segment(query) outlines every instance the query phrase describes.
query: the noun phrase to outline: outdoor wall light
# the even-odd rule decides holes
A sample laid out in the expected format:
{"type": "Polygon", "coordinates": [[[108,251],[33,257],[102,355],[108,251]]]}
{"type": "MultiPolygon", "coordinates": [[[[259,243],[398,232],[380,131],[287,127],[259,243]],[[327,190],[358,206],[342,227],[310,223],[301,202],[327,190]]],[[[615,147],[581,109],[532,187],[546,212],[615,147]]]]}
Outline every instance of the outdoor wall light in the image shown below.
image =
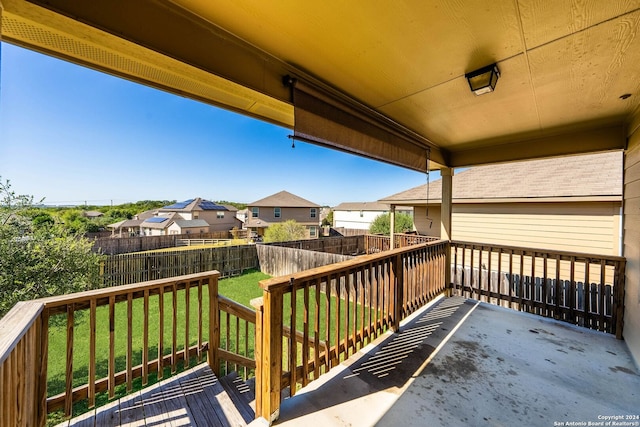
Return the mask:
{"type": "Polygon", "coordinates": [[[492,64],[490,65],[466,74],[464,75],[468,81],[471,91],[477,96],[494,91],[497,81],[500,76],[499,70],[496,64],[492,64]]]}

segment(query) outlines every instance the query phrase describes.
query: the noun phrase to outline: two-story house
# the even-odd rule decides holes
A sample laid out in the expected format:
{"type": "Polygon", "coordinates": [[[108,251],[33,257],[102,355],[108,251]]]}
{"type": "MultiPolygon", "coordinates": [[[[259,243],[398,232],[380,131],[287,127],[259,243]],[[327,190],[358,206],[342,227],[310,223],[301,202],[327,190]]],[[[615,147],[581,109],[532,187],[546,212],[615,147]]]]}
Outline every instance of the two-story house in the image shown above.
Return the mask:
{"type": "Polygon", "coordinates": [[[319,231],[321,206],[286,191],[282,191],[249,204],[248,209],[249,213],[245,228],[249,229],[258,236],[263,236],[265,231],[271,224],[293,220],[302,225],[307,229],[307,238],[317,238],[319,231]]]}

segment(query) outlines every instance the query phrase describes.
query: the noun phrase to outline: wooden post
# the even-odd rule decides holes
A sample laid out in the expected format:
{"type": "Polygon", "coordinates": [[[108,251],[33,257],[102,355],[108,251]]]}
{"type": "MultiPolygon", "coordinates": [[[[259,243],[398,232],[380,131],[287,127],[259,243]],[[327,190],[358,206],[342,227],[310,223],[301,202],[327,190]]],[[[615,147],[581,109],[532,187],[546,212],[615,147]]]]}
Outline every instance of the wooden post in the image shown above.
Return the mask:
{"type": "Polygon", "coordinates": [[[283,347],[282,343],[283,329],[283,294],[282,290],[277,289],[272,291],[265,290],[263,296],[263,321],[262,360],[257,362],[262,364],[262,389],[255,393],[262,393],[262,401],[261,416],[271,422],[276,420],[279,416],[279,410],[281,395],[282,363],[282,357],[283,347]]]}
{"type": "MultiPolygon", "coordinates": [[[[440,238],[450,242],[452,238],[452,179],[454,172],[452,168],[444,168],[440,170],[441,175],[442,187],[441,214],[441,225],[440,238]]],[[[446,266],[444,274],[445,285],[447,289],[446,295],[451,296],[454,294],[451,286],[451,254],[450,243],[446,252],[446,266]]]]}
{"type": "Polygon", "coordinates": [[[254,357],[256,362],[255,379],[255,415],[256,419],[262,417],[262,393],[261,393],[263,381],[262,365],[263,355],[262,347],[263,337],[263,329],[264,309],[263,298],[259,297],[251,300],[250,303],[254,308],[256,312],[255,339],[254,350],[254,357]]]}

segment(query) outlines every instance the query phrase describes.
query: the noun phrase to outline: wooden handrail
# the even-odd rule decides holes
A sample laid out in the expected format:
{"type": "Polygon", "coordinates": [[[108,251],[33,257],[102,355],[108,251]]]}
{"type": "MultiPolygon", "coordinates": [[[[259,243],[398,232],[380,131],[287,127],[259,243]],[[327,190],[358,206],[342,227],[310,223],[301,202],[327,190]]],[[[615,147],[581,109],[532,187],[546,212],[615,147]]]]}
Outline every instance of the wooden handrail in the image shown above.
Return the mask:
{"type": "Polygon", "coordinates": [[[288,276],[269,279],[259,282],[263,290],[262,304],[257,304],[256,353],[260,354],[256,368],[256,390],[263,391],[256,401],[256,414],[270,420],[278,416],[282,388],[288,387],[291,395],[295,394],[298,383],[304,386],[348,357],[389,329],[397,330],[402,319],[445,290],[445,265],[449,244],[445,240],[388,251],[309,270],[288,276]],[[288,329],[298,331],[296,338],[282,339],[288,329]]]}
{"type": "Polygon", "coordinates": [[[624,285],[626,258],[617,256],[599,255],[574,252],[468,242],[451,241],[452,285],[464,295],[490,302],[614,334],[617,338],[622,339],[624,303],[624,285]]]}

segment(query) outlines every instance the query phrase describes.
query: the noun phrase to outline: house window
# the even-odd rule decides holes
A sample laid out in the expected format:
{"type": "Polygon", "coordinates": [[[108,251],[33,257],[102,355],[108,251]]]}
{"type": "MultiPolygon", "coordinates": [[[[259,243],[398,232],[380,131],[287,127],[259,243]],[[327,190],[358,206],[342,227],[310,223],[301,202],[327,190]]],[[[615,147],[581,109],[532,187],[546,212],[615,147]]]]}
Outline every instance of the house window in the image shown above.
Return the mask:
{"type": "Polygon", "coordinates": [[[361,219],[363,216],[363,212],[361,209],[360,214],[361,219]]]}
{"type": "Polygon", "coordinates": [[[259,217],[259,208],[257,207],[252,207],[252,218],[256,218],[259,217]]]}
{"type": "Polygon", "coordinates": [[[224,217],[224,212],[222,211],[218,211],[217,214],[217,219],[223,219],[224,217]]]}
{"type": "Polygon", "coordinates": [[[312,225],[309,229],[310,237],[313,238],[317,237],[317,227],[313,226],[312,225]]]}
{"type": "Polygon", "coordinates": [[[275,207],[274,210],[274,217],[276,218],[280,218],[281,216],[281,208],[279,207],[275,207]]]}
{"type": "Polygon", "coordinates": [[[193,215],[193,219],[199,219],[199,214],[198,212],[194,212],[193,215]]]}
{"type": "Polygon", "coordinates": [[[310,211],[310,217],[312,218],[316,218],[317,216],[317,209],[315,208],[311,208],[310,211]]]}

